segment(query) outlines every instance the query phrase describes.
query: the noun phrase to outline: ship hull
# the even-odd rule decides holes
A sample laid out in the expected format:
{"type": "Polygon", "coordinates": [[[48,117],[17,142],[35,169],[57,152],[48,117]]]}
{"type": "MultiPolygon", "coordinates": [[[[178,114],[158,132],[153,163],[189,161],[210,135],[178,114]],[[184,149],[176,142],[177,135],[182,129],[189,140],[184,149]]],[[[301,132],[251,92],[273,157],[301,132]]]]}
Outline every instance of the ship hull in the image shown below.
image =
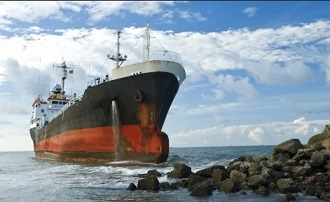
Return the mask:
{"type": "Polygon", "coordinates": [[[86,89],[83,98],[75,102],[62,113],[38,130],[35,128],[30,128],[30,134],[34,144],[35,156],[41,158],[76,161],[116,161],[129,160],[145,162],[160,163],[167,160],[169,149],[169,140],[167,135],[161,131],[169,109],[180,85],[174,74],[167,72],[151,72],[114,80],[97,85],[86,89]]]}

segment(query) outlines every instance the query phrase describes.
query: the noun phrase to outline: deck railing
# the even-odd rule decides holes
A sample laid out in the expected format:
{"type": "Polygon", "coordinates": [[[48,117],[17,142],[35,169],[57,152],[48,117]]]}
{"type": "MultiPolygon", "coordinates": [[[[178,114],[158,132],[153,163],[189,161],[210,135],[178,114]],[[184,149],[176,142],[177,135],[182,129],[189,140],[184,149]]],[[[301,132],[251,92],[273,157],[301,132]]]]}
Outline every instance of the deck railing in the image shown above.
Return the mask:
{"type": "Polygon", "coordinates": [[[170,51],[160,50],[156,50],[151,53],[149,57],[149,60],[164,60],[176,62],[180,64],[182,64],[181,58],[180,54],[170,51]]]}

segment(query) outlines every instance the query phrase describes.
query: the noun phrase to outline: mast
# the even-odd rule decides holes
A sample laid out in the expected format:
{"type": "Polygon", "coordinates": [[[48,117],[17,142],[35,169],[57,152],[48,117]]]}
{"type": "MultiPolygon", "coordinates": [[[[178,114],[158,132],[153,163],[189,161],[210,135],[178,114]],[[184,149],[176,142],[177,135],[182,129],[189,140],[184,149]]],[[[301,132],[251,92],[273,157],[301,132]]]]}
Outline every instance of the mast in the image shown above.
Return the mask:
{"type": "Polygon", "coordinates": [[[150,25],[148,20],[147,25],[147,27],[145,31],[145,33],[143,39],[144,43],[143,48],[143,61],[149,61],[150,44],[150,35],[149,28],[150,30],[149,25],[150,25]]]}
{"type": "Polygon", "coordinates": [[[119,39],[120,39],[121,30],[118,30],[117,33],[117,51],[116,56],[112,55],[111,57],[110,54],[106,56],[110,59],[116,62],[116,68],[119,68],[124,61],[125,61],[127,57],[126,55],[123,57],[121,56],[120,51],[120,43],[119,39]],[[118,63],[121,62],[120,64],[118,63]]]}
{"type": "Polygon", "coordinates": [[[62,76],[62,90],[61,94],[64,95],[65,95],[65,89],[64,91],[65,87],[64,89],[65,85],[65,81],[67,77],[67,73],[68,73],[67,69],[74,69],[70,67],[67,67],[66,62],[67,61],[63,61],[61,65],[60,66],[56,66],[57,68],[61,68],[62,70],[61,74],[62,76]]]}

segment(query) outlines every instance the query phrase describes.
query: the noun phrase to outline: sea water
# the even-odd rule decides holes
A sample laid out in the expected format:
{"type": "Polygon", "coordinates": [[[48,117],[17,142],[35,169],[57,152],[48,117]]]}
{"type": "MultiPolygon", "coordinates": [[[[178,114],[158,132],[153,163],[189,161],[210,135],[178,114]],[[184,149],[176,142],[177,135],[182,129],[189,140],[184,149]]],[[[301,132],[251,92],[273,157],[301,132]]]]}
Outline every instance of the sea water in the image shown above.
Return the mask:
{"type": "MultiPolygon", "coordinates": [[[[174,163],[178,162],[183,163],[191,167],[193,172],[214,165],[222,165],[227,166],[230,161],[240,156],[245,155],[253,156],[258,154],[262,154],[270,157],[273,146],[252,146],[236,147],[231,147],[186,148],[170,148],[170,153],[167,162],[160,164],[150,164],[135,162],[118,162],[103,164],[80,164],[36,159],[33,151],[23,152],[0,152],[0,201],[27,202],[41,202],[84,201],[248,201],[252,202],[259,201],[284,201],[284,194],[273,193],[268,196],[259,196],[248,191],[244,194],[240,192],[228,194],[215,190],[211,196],[199,198],[190,196],[190,192],[185,188],[179,188],[175,190],[154,192],[137,190],[128,192],[127,188],[131,182],[137,185],[139,179],[138,174],[145,174],[148,170],[155,169],[164,174],[173,170],[174,163]]],[[[295,201],[321,201],[314,197],[310,197],[299,194],[295,201]]],[[[177,181],[164,175],[158,178],[160,182],[167,182],[171,183],[177,181]]]]}

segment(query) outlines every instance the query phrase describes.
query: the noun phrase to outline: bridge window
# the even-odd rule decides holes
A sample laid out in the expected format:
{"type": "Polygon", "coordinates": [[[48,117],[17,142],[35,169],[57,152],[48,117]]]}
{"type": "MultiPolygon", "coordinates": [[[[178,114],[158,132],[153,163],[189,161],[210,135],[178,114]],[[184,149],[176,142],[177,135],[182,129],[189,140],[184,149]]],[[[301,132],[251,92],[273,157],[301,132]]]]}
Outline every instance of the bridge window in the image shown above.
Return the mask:
{"type": "Polygon", "coordinates": [[[58,101],[52,101],[52,104],[58,104],[58,101]]]}

